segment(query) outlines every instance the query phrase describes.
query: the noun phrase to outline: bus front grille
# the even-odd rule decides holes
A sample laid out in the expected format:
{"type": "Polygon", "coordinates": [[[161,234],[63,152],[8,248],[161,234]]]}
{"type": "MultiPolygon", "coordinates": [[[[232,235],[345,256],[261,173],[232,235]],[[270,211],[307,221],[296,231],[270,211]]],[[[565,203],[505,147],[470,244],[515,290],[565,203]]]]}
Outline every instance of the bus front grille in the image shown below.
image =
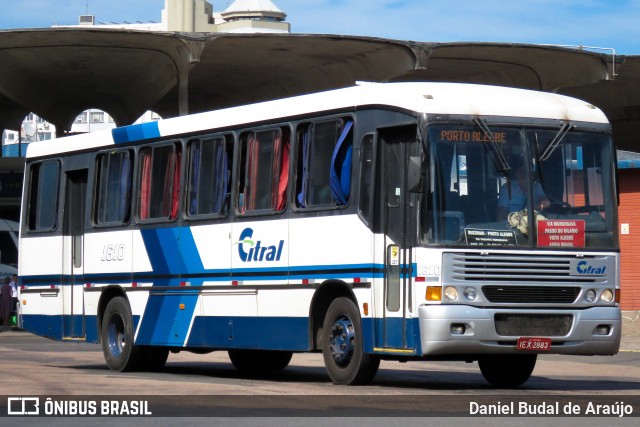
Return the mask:
{"type": "Polygon", "coordinates": [[[487,300],[493,303],[574,303],[580,293],[580,287],[554,286],[512,286],[488,285],[481,288],[487,300]]]}
{"type": "MultiPolygon", "coordinates": [[[[505,286],[516,285],[552,284],[557,285],[603,284],[607,283],[608,276],[598,276],[576,275],[571,273],[571,262],[577,257],[563,254],[532,254],[498,253],[483,254],[479,253],[443,253],[443,281],[448,284],[505,284],[505,286]]],[[[595,258],[586,256],[582,259],[590,259],[595,258]]]]}
{"type": "Polygon", "coordinates": [[[495,315],[494,320],[496,333],[501,336],[535,336],[539,337],[560,336],[564,336],[568,335],[572,327],[573,319],[573,315],[553,314],[515,314],[501,313],[495,315]]]}

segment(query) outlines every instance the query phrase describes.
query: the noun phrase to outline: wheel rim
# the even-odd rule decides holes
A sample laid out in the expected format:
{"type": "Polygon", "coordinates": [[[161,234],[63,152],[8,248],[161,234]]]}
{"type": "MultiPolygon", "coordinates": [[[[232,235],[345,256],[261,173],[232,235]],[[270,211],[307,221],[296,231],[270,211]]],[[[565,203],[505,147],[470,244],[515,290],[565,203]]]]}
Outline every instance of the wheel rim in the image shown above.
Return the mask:
{"type": "Polygon", "coordinates": [[[348,365],[353,355],[354,349],[355,334],[353,325],[350,319],[345,316],[341,316],[335,321],[331,331],[329,349],[335,363],[339,366],[344,366],[348,365]]]}
{"type": "Polygon", "coordinates": [[[122,353],[126,345],[126,339],[124,322],[121,316],[117,315],[113,315],[110,320],[108,327],[108,346],[111,353],[114,357],[119,357],[122,353]]]}

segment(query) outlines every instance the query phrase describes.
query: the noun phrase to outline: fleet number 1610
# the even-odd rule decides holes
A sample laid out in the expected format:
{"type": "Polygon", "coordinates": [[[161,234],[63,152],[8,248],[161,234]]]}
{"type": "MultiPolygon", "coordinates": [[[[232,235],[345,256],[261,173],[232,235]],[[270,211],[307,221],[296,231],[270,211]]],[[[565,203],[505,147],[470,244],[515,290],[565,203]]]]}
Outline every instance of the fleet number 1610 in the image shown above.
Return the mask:
{"type": "Polygon", "coordinates": [[[101,261],[121,261],[124,259],[125,251],[125,244],[108,244],[103,247],[101,261]]]}

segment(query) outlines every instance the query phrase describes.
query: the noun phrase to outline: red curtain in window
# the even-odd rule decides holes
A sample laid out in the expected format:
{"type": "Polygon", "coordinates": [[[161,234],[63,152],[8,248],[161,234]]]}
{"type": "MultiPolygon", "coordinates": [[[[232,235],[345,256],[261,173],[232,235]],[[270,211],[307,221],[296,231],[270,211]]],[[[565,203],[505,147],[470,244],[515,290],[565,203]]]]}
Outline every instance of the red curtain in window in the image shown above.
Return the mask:
{"type": "Polygon", "coordinates": [[[180,184],[181,162],[181,153],[179,150],[173,157],[176,163],[174,170],[175,172],[173,178],[173,195],[172,202],[171,219],[177,218],[179,207],[179,194],[180,184]]]}
{"type": "Polygon", "coordinates": [[[277,211],[280,211],[284,209],[286,205],[286,191],[288,183],[289,157],[290,145],[288,135],[285,134],[283,137],[284,141],[282,148],[282,158],[279,177],[278,184],[278,190],[276,208],[277,211]]]}
{"type": "MultiPolygon", "coordinates": [[[[173,194],[172,190],[175,167],[175,152],[172,151],[166,158],[166,162],[164,166],[164,174],[163,185],[161,189],[159,189],[161,192],[161,206],[160,215],[155,215],[170,219],[172,208],[173,194]]],[[[157,154],[162,148],[156,151],[157,154]]],[[[159,182],[158,178],[155,182],[159,182]]]]}
{"type": "Polygon", "coordinates": [[[140,183],[139,215],[140,219],[145,219],[149,218],[150,185],[151,183],[151,156],[149,151],[141,152],[142,162],[142,167],[140,183]]]}

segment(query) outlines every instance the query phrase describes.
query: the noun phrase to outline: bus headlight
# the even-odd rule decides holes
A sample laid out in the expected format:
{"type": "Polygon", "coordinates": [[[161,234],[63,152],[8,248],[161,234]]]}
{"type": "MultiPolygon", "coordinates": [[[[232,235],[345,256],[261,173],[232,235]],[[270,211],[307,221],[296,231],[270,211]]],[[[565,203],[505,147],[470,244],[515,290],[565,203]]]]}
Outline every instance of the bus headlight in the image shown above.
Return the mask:
{"type": "Polygon", "coordinates": [[[587,291],[584,296],[584,300],[588,303],[593,303],[596,299],[596,292],[592,289],[591,289],[587,291]]]}
{"type": "Polygon", "coordinates": [[[443,294],[446,299],[450,301],[455,301],[458,297],[458,293],[455,287],[449,286],[448,286],[444,288],[443,294]]]}
{"type": "Polygon", "coordinates": [[[477,292],[475,288],[471,287],[467,287],[464,291],[464,296],[467,300],[471,301],[475,301],[477,297],[477,292]]]}
{"type": "Polygon", "coordinates": [[[613,301],[614,295],[612,291],[608,289],[605,289],[602,293],[600,299],[601,297],[601,300],[607,303],[611,303],[613,301]]]}

